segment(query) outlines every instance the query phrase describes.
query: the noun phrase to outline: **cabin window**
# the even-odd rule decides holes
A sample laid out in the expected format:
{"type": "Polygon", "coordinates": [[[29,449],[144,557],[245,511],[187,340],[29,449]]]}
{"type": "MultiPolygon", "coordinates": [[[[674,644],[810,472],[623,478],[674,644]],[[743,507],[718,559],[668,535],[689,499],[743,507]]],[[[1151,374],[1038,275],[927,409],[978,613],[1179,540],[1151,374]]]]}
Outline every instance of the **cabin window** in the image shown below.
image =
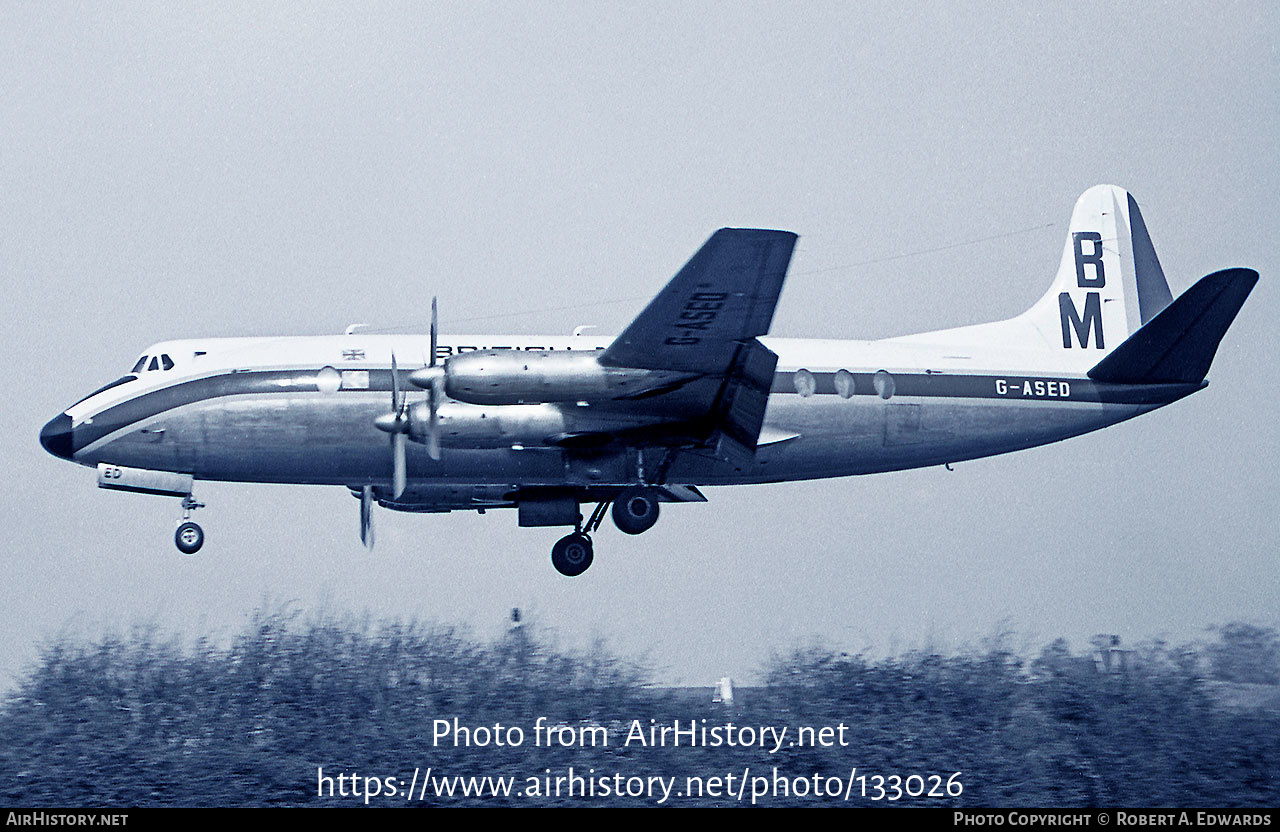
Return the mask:
{"type": "Polygon", "coordinates": [[[342,377],[341,373],[332,366],[326,366],[317,371],[315,382],[318,390],[323,393],[335,393],[341,388],[342,377]]]}
{"type": "Polygon", "coordinates": [[[800,369],[795,372],[793,376],[793,383],[797,392],[803,397],[808,397],[812,395],[816,392],[816,381],[812,373],[806,369],[800,369]]]}
{"type": "Polygon", "coordinates": [[[890,373],[883,369],[878,371],[874,374],[873,381],[873,385],[876,392],[882,399],[889,400],[894,394],[896,385],[894,378],[890,373]]]}
{"type": "Polygon", "coordinates": [[[835,373],[834,380],[835,389],[839,396],[846,399],[852,397],[855,391],[855,383],[853,375],[848,371],[844,369],[840,369],[835,373]]]}

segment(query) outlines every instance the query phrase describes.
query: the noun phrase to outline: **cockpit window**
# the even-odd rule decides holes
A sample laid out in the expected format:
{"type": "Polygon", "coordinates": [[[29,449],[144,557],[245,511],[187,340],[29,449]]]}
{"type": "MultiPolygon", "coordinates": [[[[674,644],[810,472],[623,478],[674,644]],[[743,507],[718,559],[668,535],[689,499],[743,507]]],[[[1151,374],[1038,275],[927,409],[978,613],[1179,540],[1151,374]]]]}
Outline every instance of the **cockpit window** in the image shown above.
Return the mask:
{"type": "Polygon", "coordinates": [[[134,366],[130,373],[139,373],[145,371],[153,371],[162,370],[167,371],[173,369],[175,363],[168,354],[158,354],[154,355],[143,355],[134,366]]]}

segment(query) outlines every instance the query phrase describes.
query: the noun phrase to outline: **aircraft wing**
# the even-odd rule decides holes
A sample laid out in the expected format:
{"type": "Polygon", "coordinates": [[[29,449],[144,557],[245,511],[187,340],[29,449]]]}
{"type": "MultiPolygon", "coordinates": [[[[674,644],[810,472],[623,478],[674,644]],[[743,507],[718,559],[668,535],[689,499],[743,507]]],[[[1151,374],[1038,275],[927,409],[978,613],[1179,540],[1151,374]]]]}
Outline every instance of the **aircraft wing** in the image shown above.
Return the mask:
{"type": "Polygon", "coordinates": [[[786,231],[724,228],[717,231],[597,360],[604,365],[690,373],[694,378],[668,393],[630,405],[682,420],[700,443],[722,458],[742,464],[755,453],[778,357],[756,339],[768,331],[798,235],[786,231]]]}
{"type": "Polygon", "coordinates": [[[611,345],[598,358],[604,365],[719,375],[729,372],[743,344],[768,332],[797,236],[793,233],[775,230],[722,228],[715,233],[611,345]]]}

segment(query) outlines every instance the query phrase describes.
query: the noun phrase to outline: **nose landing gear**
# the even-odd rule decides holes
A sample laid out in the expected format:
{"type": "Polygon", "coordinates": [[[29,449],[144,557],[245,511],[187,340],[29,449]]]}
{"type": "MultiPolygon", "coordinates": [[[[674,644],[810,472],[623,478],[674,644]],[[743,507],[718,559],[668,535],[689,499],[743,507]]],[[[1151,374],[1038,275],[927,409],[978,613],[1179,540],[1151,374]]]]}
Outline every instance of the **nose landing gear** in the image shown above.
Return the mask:
{"type": "Polygon", "coordinates": [[[204,542],[205,536],[202,527],[189,519],[192,511],[205,507],[205,504],[196,501],[190,493],[183,496],[182,506],[183,510],[182,521],[176,529],[174,537],[175,544],[179,551],[187,555],[192,555],[199,551],[204,542]]]}

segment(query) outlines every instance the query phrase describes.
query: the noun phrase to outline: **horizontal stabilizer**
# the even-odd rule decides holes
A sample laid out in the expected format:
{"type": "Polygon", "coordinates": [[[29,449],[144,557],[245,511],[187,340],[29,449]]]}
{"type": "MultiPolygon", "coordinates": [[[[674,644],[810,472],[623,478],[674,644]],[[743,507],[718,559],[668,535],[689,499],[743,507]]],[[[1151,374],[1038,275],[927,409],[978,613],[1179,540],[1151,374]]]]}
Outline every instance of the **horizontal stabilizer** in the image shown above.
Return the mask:
{"type": "Polygon", "coordinates": [[[1143,325],[1088,372],[1088,376],[1096,381],[1126,383],[1199,383],[1206,376],[1221,340],[1257,281],[1258,273],[1250,269],[1236,268],[1216,272],[1203,278],[1143,325]]]}

